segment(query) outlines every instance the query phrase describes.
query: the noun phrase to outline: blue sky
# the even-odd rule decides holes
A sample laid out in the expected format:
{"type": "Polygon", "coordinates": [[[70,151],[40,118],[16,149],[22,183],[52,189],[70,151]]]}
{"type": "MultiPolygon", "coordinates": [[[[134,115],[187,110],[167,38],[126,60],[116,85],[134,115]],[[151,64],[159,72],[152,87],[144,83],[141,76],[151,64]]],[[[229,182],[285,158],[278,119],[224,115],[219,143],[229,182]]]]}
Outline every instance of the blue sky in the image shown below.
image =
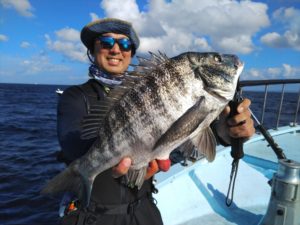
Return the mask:
{"type": "Polygon", "coordinates": [[[186,51],[214,51],[237,54],[246,64],[241,79],[259,79],[300,78],[300,0],[269,0],[261,1],[211,0],[154,0],[150,1],[124,0],[75,0],[0,0],[0,83],[80,84],[88,79],[87,70],[89,63],[86,56],[86,50],[80,41],[80,31],[84,25],[98,18],[113,17],[124,19],[131,21],[140,35],[141,43],[137,55],[148,57],[148,51],[155,52],[159,51],[164,52],[170,57],[186,51]]]}

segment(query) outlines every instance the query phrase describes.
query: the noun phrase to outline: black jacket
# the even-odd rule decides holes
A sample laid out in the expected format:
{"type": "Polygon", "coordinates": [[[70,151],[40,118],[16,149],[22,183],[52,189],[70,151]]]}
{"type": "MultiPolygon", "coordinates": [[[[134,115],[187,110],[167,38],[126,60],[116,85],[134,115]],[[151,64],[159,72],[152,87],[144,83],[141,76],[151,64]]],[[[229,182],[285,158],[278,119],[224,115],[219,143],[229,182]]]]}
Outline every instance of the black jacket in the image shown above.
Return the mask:
{"type": "MultiPolygon", "coordinates": [[[[152,197],[153,186],[151,178],[145,182],[140,190],[129,188],[122,184],[122,178],[114,179],[110,168],[97,176],[94,182],[91,198],[91,204],[94,208],[83,209],[76,211],[63,219],[63,224],[79,224],[74,221],[79,220],[80,224],[103,224],[108,225],[112,224],[145,225],[162,225],[161,217],[152,197]],[[122,210],[107,210],[115,207],[121,206],[122,210]],[[87,223],[93,221],[95,223],[87,223]],[[114,213],[118,211],[121,213],[114,213]]],[[[87,152],[89,148],[95,140],[84,140],[80,139],[81,129],[81,122],[84,116],[88,114],[89,106],[100,103],[100,100],[105,97],[105,92],[103,87],[95,80],[91,80],[79,86],[72,86],[65,90],[58,103],[57,120],[57,127],[58,137],[62,150],[64,159],[67,164],[80,157],[87,152]]]]}

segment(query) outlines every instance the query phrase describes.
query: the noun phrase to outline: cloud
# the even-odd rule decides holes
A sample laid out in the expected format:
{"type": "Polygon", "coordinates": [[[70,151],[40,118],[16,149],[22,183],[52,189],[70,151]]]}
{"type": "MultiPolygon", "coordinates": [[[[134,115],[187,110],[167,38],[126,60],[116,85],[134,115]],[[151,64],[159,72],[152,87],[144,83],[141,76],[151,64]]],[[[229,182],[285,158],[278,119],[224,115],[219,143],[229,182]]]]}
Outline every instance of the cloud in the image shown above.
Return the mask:
{"type": "Polygon", "coordinates": [[[281,73],[281,68],[275,67],[273,68],[268,68],[267,70],[267,74],[270,74],[272,76],[279,76],[282,72],[281,73]]]}
{"type": "Polygon", "coordinates": [[[284,28],[285,30],[283,33],[273,32],[268,33],[261,37],[261,42],[271,47],[278,48],[291,48],[300,51],[300,10],[299,10],[292,7],[288,8],[281,8],[277,10],[273,13],[273,17],[274,21],[284,28]]]}
{"type": "Polygon", "coordinates": [[[27,59],[20,61],[19,66],[24,69],[23,70],[25,75],[27,74],[30,75],[35,74],[39,74],[43,72],[51,73],[56,72],[65,72],[70,70],[71,69],[63,65],[60,65],[51,63],[48,56],[42,54],[40,55],[31,57],[30,59],[27,59]]]}
{"type": "Polygon", "coordinates": [[[0,34],[0,42],[8,41],[8,37],[6,35],[0,34]]]}
{"type": "Polygon", "coordinates": [[[212,49],[205,38],[198,38],[191,34],[185,33],[178,33],[176,29],[172,28],[168,28],[168,33],[165,35],[161,37],[141,37],[141,45],[139,49],[140,52],[145,53],[149,51],[149,50],[155,52],[160,51],[158,50],[171,54],[177,54],[181,53],[184,49],[188,50],[191,46],[195,46],[192,48],[197,49],[203,51],[211,51],[212,49]],[[176,36],[176,38],[172,37],[176,36]]]}
{"type": "Polygon", "coordinates": [[[55,31],[55,40],[51,40],[53,39],[47,34],[45,35],[47,47],[51,50],[60,53],[69,59],[81,62],[87,62],[86,52],[86,48],[83,45],[80,40],[80,33],[79,31],[72,28],[64,28],[57,31],[55,31]]]}
{"type": "Polygon", "coordinates": [[[53,75],[65,73],[71,70],[71,68],[64,65],[54,64],[56,63],[51,62],[48,56],[42,52],[34,55],[30,57],[23,58],[14,55],[0,54],[0,65],[1,69],[0,74],[0,79],[5,80],[9,82],[14,82],[31,83],[33,77],[37,78],[37,76],[41,78],[37,79],[44,80],[39,74],[44,74],[53,75]]]}
{"type": "Polygon", "coordinates": [[[100,6],[105,10],[108,15],[113,15],[112,17],[125,19],[129,21],[133,21],[139,19],[141,19],[141,17],[138,6],[135,0],[122,0],[122,4],[120,4],[120,1],[114,0],[105,0],[101,2],[100,6]]]}
{"type": "Polygon", "coordinates": [[[58,39],[63,40],[61,41],[65,41],[76,42],[80,40],[80,34],[78,30],[71,28],[67,28],[69,27],[65,28],[64,28],[57,31],[55,31],[55,33],[58,39]]]}
{"type": "Polygon", "coordinates": [[[88,77],[86,73],[86,66],[79,64],[70,63],[66,62],[62,63],[53,61],[53,60],[48,53],[49,52],[41,51],[31,56],[27,56],[21,57],[18,53],[17,55],[3,54],[2,55],[0,51],[0,80],[4,82],[11,83],[26,83],[61,84],[76,84],[85,82],[88,77]]]}
{"type": "Polygon", "coordinates": [[[29,48],[31,46],[29,42],[23,41],[20,45],[21,48],[29,48]]]}
{"type": "Polygon", "coordinates": [[[300,67],[290,65],[290,64],[283,63],[280,67],[273,67],[257,69],[258,68],[251,68],[243,72],[242,76],[241,77],[242,80],[257,80],[276,79],[299,79],[300,69],[300,67]]]}
{"type": "Polygon", "coordinates": [[[100,18],[99,17],[96,13],[91,12],[89,15],[90,15],[92,21],[94,21],[100,18]]]}
{"type": "Polygon", "coordinates": [[[33,12],[32,14],[33,8],[28,0],[0,0],[1,5],[6,8],[12,8],[18,12],[21,15],[25,17],[32,17],[34,16],[33,12]]]}
{"type": "Polygon", "coordinates": [[[200,5],[198,0],[175,0],[169,1],[163,0],[149,1],[148,5],[143,9],[139,9],[135,0],[124,0],[122,5],[118,0],[103,0],[100,6],[104,9],[106,16],[118,18],[131,21],[141,37],[141,45],[138,53],[160,50],[164,51],[169,55],[173,55],[183,51],[196,51],[211,50],[235,53],[242,53],[246,54],[252,52],[255,48],[252,39],[255,34],[263,28],[269,26],[270,22],[267,13],[267,4],[248,1],[226,0],[221,1],[203,0],[200,5]]]}
{"type": "Polygon", "coordinates": [[[283,69],[283,74],[285,78],[296,78],[296,75],[298,79],[299,77],[300,71],[300,67],[296,68],[298,67],[292,67],[292,66],[288,64],[284,64],[282,65],[283,69]]]}

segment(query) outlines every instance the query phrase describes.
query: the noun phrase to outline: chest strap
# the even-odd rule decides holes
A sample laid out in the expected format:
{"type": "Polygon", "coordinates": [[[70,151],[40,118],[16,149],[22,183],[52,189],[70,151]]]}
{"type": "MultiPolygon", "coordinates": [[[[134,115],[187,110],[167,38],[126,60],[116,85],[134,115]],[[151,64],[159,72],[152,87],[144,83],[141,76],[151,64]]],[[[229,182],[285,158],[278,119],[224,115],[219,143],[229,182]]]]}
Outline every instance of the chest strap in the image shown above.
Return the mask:
{"type": "Polygon", "coordinates": [[[88,211],[103,215],[104,214],[109,215],[113,215],[128,214],[132,215],[134,212],[144,201],[149,200],[155,202],[155,200],[152,196],[151,193],[147,193],[142,196],[134,201],[129,203],[118,204],[106,205],[101,204],[91,201],[87,209],[88,211]]]}

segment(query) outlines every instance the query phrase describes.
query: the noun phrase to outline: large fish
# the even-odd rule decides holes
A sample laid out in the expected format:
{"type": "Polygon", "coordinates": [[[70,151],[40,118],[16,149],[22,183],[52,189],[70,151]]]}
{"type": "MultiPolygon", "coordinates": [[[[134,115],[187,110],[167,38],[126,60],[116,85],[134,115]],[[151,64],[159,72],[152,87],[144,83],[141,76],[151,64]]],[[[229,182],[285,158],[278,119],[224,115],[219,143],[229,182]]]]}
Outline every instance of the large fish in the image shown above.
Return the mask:
{"type": "Polygon", "coordinates": [[[49,181],[41,193],[51,193],[69,191],[76,193],[82,204],[88,205],[94,180],[96,176],[105,170],[114,166],[124,157],[130,157],[133,163],[129,177],[129,182],[139,187],[142,185],[148,164],[153,159],[167,159],[171,151],[185,143],[192,142],[199,151],[211,162],[215,156],[216,140],[210,128],[210,124],[220,113],[233,97],[239,76],[243,68],[243,64],[237,56],[217,53],[207,53],[187,52],[173,58],[169,58],[163,54],[153,55],[150,59],[139,58],[139,64],[134,71],[126,76],[122,85],[110,91],[106,100],[99,106],[91,107],[91,114],[84,119],[82,138],[98,137],[92,146],[86,154],[72,163],[62,172],[49,181]]]}

